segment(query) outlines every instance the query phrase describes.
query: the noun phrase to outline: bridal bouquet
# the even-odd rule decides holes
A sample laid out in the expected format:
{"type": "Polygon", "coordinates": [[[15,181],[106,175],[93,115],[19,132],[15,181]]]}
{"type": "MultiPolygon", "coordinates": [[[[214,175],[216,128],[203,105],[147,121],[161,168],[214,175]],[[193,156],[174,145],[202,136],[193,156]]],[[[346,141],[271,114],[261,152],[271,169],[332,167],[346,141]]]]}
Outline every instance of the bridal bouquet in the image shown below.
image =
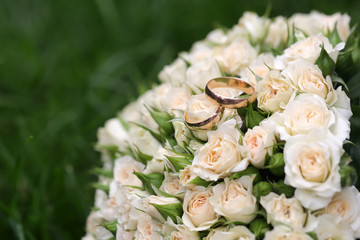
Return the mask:
{"type": "Polygon", "coordinates": [[[159,77],[161,84],[148,91],[120,112],[117,117],[109,120],[99,130],[96,148],[101,152],[103,167],[95,169],[98,179],[94,206],[87,220],[87,235],[82,239],[195,239],[219,240],[246,239],[350,239],[360,238],[360,193],[353,185],[357,177],[350,156],[344,149],[349,143],[351,108],[347,83],[356,80],[340,75],[348,68],[354,68],[359,61],[359,38],[350,27],[350,16],[337,13],[330,16],[315,12],[308,14],[296,14],[287,19],[281,16],[271,19],[247,11],[231,29],[217,29],[209,33],[205,39],[195,43],[189,52],[180,53],[178,58],[160,72],[159,77]]]}

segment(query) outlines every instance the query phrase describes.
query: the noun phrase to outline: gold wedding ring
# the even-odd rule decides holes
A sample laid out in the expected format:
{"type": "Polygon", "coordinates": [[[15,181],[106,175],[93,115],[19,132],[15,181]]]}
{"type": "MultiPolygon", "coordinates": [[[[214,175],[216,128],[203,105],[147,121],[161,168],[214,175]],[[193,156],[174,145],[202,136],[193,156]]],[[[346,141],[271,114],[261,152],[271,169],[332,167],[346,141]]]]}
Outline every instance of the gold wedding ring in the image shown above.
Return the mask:
{"type": "Polygon", "coordinates": [[[187,126],[192,129],[204,130],[208,130],[212,128],[216,123],[218,123],[221,117],[221,114],[223,110],[223,108],[220,104],[219,107],[217,109],[210,117],[203,121],[197,122],[191,122],[189,119],[187,112],[184,113],[184,116],[187,126]]]}
{"type": "Polygon", "coordinates": [[[205,94],[225,108],[229,108],[233,109],[246,107],[248,103],[253,103],[256,98],[256,93],[254,87],[248,83],[238,78],[232,77],[220,77],[210,80],[207,84],[205,90],[205,94]],[[216,88],[230,88],[240,90],[248,95],[245,97],[231,98],[233,97],[224,97],[218,94],[212,90],[216,88]]]}

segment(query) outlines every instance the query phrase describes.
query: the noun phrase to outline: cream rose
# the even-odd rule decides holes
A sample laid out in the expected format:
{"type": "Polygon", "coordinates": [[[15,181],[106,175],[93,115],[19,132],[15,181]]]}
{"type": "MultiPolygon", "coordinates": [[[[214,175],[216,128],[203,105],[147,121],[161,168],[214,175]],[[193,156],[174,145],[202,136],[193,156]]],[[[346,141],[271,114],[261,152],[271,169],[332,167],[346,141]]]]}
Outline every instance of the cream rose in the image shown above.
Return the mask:
{"type": "Polygon", "coordinates": [[[337,216],[327,215],[323,215],[313,220],[316,222],[315,227],[315,228],[311,230],[316,233],[319,240],[336,239],[347,240],[351,240],[355,239],[355,237],[352,230],[348,224],[341,221],[341,217],[337,216]]]}
{"type": "Polygon", "coordinates": [[[284,108],[290,99],[294,91],[294,90],[290,83],[288,79],[281,75],[280,71],[276,70],[270,70],[264,79],[257,84],[256,89],[257,93],[258,107],[262,110],[268,112],[274,112],[278,111],[282,108],[284,108]]]}
{"type": "Polygon", "coordinates": [[[190,139],[191,133],[189,129],[185,124],[183,121],[173,121],[172,123],[175,131],[174,136],[175,139],[177,143],[180,147],[184,148],[190,143],[190,139]]]}
{"type": "Polygon", "coordinates": [[[251,240],[255,240],[255,236],[254,235],[247,227],[243,226],[236,226],[232,228],[227,227],[223,227],[212,229],[208,235],[204,240],[251,240]]]}
{"type": "Polygon", "coordinates": [[[263,78],[267,75],[270,70],[270,68],[273,68],[274,62],[274,58],[273,54],[269,53],[262,53],[254,60],[251,63],[248,67],[241,70],[240,75],[242,78],[255,87],[258,83],[259,79],[256,78],[263,78]]]}
{"type": "Polygon", "coordinates": [[[276,225],[275,228],[265,234],[264,240],[281,240],[285,239],[298,240],[312,240],[312,238],[304,232],[303,232],[300,230],[296,230],[284,225],[276,225]]]}
{"type": "MultiPolygon", "coordinates": [[[[252,61],[256,58],[257,54],[256,50],[254,49],[246,39],[240,37],[232,41],[230,45],[224,48],[222,53],[216,56],[215,56],[220,65],[225,72],[233,74],[239,74],[241,69],[248,66],[252,61]]],[[[212,78],[208,78],[207,81],[208,81],[212,78]]]]}
{"type": "Polygon", "coordinates": [[[274,19],[274,20],[269,26],[267,34],[264,42],[275,48],[279,47],[280,45],[284,45],[286,41],[288,36],[288,32],[287,27],[288,29],[287,20],[283,16],[279,16],[274,19]]]}
{"type": "Polygon", "coordinates": [[[185,62],[182,59],[178,58],[172,64],[165,66],[163,70],[159,73],[158,77],[162,82],[166,83],[170,83],[175,86],[178,86],[186,81],[186,71],[187,67],[185,62]]]}
{"type": "Polygon", "coordinates": [[[183,116],[183,111],[185,111],[187,106],[187,104],[191,97],[191,94],[188,88],[183,87],[173,88],[173,87],[169,89],[169,91],[164,95],[166,96],[162,99],[164,107],[165,107],[166,111],[174,115],[179,118],[183,116]]]}
{"type": "Polygon", "coordinates": [[[181,58],[185,59],[188,62],[193,65],[194,64],[198,62],[200,62],[208,58],[212,58],[214,54],[215,50],[215,49],[210,46],[206,41],[199,41],[194,43],[190,51],[188,52],[184,52],[180,53],[181,58]]]}
{"type": "Polygon", "coordinates": [[[222,29],[216,29],[212,31],[206,36],[206,40],[212,43],[218,44],[221,45],[225,44],[228,40],[228,38],[227,36],[222,29]]]}
{"type": "Polygon", "coordinates": [[[196,62],[187,69],[186,76],[186,82],[189,87],[197,94],[201,93],[201,89],[205,89],[207,82],[213,78],[218,77],[222,76],[221,75],[220,69],[217,62],[212,58],[207,58],[203,60],[202,61],[196,62]]]}
{"type": "MultiPolygon", "coordinates": [[[[204,93],[197,95],[193,95],[187,105],[186,112],[187,112],[188,120],[191,122],[200,122],[205,120],[212,116],[217,110],[219,106],[219,104],[215,103],[208,98],[204,93]]],[[[217,120],[220,120],[220,114],[217,118],[217,120]]]]}
{"type": "Polygon", "coordinates": [[[264,37],[264,35],[267,31],[266,30],[270,24],[270,20],[269,19],[264,17],[260,17],[254,12],[245,12],[241,18],[239,20],[238,26],[245,28],[253,41],[257,41],[264,37]]]}
{"type": "Polygon", "coordinates": [[[300,202],[300,201],[295,198],[286,198],[284,194],[279,195],[273,192],[272,192],[265,196],[262,196],[259,203],[263,206],[267,213],[267,222],[275,226],[279,224],[286,224],[292,226],[292,227],[301,229],[306,221],[306,215],[300,202]]]}
{"type": "Polygon", "coordinates": [[[129,134],[132,147],[133,146],[134,146],[138,147],[141,152],[152,156],[156,153],[161,146],[160,142],[159,142],[146,130],[140,127],[133,125],[130,128],[129,134]]]}
{"type": "Polygon", "coordinates": [[[167,222],[163,225],[162,233],[164,234],[165,239],[172,240],[199,240],[200,238],[197,232],[195,231],[191,231],[184,225],[176,224],[170,219],[172,218],[168,218],[167,222]]]}
{"type": "Polygon", "coordinates": [[[161,232],[161,228],[162,230],[161,224],[152,220],[152,219],[148,214],[142,213],[141,219],[140,217],[139,220],[134,237],[135,240],[158,240],[162,239],[161,232]]]}
{"type": "Polygon", "coordinates": [[[206,180],[216,181],[220,178],[228,176],[235,171],[240,171],[245,169],[249,163],[248,159],[243,158],[243,147],[239,145],[240,136],[240,132],[235,128],[236,122],[233,118],[220,125],[216,131],[208,131],[208,142],[197,151],[196,151],[192,165],[194,166],[194,172],[198,174],[202,178],[206,180]]]}
{"type": "Polygon", "coordinates": [[[187,188],[193,188],[197,186],[197,185],[191,183],[191,181],[198,177],[198,173],[197,175],[194,171],[194,167],[191,165],[187,165],[182,171],[181,169],[179,174],[180,182],[180,183],[187,188]]]}
{"type": "Polygon", "coordinates": [[[165,177],[160,188],[160,190],[171,195],[176,196],[182,197],[184,195],[185,189],[183,185],[181,184],[180,179],[177,175],[170,173],[166,172],[164,173],[165,177]]]}
{"type": "MultiPolygon", "coordinates": [[[[119,119],[115,118],[106,121],[104,128],[99,128],[99,129],[97,133],[98,143],[96,143],[100,146],[112,145],[116,145],[119,149],[124,150],[124,145],[126,145],[126,141],[128,141],[129,137],[127,132],[121,123],[119,119]]],[[[100,147],[99,150],[101,150],[100,147]]]]}
{"type": "Polygon", "coordinates": [[[314,210],[326,207],[335,193],[341,191],[339,168],[338,164],[343,153],[342,142],[330,132],[328,130],[319,128],[306,135],[300,135],[294,136],[288,139],[285,145],[284,151],[285,169],[285,183],[296,188],[295,195],[301,202],[303,206],[311,210],[314,210]]]}
{"type": "Polygon", "coordinates": [[[334,48],[326,37],[324,37],[321,33],[314,36],[311,36],[303,40],[297,42],[285,50],[283,55],[279,56],[275,59],[275,69],[284,69],[288,63],[296,59],[301,58],[310,62],[315,63],[317,59],[320,55],[322,45],[331,58],[336,62],[340,50],[344,49],[344,42],[340,43],[334,48]]]}
{"type": "Polygon", "coordinates": [[[354,232],[356,238],[360,238],[360,194],[356,187],[352,186],[351,187],[347,187],[343,189],[340,193],[336,193],[326,208],[325,207],[324,213],[341,217],[343,221],[349,224],[354,232]]]}
{"type": "Polygon", "coordinates": [[[129,231],[125,230],[123,226],[119,224],[117,224],[116,235],[116,240],[133,240],[135,232],[133,231],[129,231]]]}
{"type": "Polygon", "coordinates": [[[213,206],[210,203],[210,197],[214,195],[211,187],[207,189],[199,186],[187,191],[184,198],[183,207],[184,213],[182,217],[183,222],[185,226],[189,228],[189,230],[194,231],[202,231],[208,229],[214,223],[218,220],[218,216],[214,210],[213,206]]]}
{"type": "Polygon", "coordinates": [[[247,151],[247,156],[250,160],[253,165],[258,168],[262,168],[264,165],[266,153],[269,153],[270,156],[272,156],[272,148],[276,141],[274,133],[274,129],[269,126],[265,124],[260,123],[260,126],[256,126],[252,129],[248,129],[243,139],[243,145],[247,151]]]}
{"type": "Polygon", "coordinates": [[[239,221],[243,223],[249,223],[257,216],[253,214],[259,208],[256,202],[256,198],[252,194],[252,184],[254,177],[244,176],[239,179],[233,180],[225,179],[225,184],[217,184],[213,189],[214,195],[210,199],[210,203],[214,208],[215,212],[220,215],[224,216],[233,221],[239,221]]]}
{"type": "Polygon", "coordinates": [[[297,96],[285,106],[285,110],[281,113],[277,113],[273,115],[274,118],[277,123],[276,131],[278,132],[282,140],[286,140],[291,136],[299,134],[307,134],[311,131],[317,128],[321,128],[328,129],[342,141],[349,137],[350,127],[350,123],[342,115],[338,113],[336,108],[332,108],[329,110],[324,100],[315,94],[304,93],[297,96]]]}
{"type": "Polygon", "coordinates": [[[324,79],[322,72],[318,66],[313,64],[312,63],[302,59],[297,59],[290,63],[287,67],[282,73],[285,76],[290,80],[296,90],[301,93],[312,93],[317,95],[324,99],[328,105],[333,105],[337,100],[337,96],[332,84],[331,78],[328,76],[324,79]]]}
{"type": "Polygon", "coordinates": [[[138,172],[142,172],[143,171],[145,167],[142,163],[135,161],[132,157],[128,156],[123,157],[115,160],[114,171],[114,180],[120,184],[123,185],[131,185],[139,187],[142,187],[142,182],[133,173],[134,171],[138,172]]]}

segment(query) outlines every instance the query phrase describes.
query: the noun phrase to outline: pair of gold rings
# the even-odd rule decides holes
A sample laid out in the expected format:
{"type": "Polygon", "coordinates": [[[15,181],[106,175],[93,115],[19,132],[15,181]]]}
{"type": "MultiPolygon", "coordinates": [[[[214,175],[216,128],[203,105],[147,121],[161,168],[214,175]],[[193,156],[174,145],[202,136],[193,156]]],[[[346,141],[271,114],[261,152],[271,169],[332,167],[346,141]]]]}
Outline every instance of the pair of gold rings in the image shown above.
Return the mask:
{"type": "Polygon", "coordinates": [[[186,111],[184,117],[188,126],[192,128],[205,129],[211,129],[213,125],[220,121],[220,115],[224,108],[236,109],[246,107],[248,103],[252,103],[256,100],[256,95],[255,88],[251,85],[243,80],[239,78],[233,77],[219,77],[210,80],[207,84],[205,90],[206,95],[216,104],[219,104],[219,106],[213,115],[203,121],[199,122],[190,122],[186,111]],[[212,91],[217,88],[230,88],[242,91],[246,94],[235,98],[231,97],[225,97],[212,91]]]}

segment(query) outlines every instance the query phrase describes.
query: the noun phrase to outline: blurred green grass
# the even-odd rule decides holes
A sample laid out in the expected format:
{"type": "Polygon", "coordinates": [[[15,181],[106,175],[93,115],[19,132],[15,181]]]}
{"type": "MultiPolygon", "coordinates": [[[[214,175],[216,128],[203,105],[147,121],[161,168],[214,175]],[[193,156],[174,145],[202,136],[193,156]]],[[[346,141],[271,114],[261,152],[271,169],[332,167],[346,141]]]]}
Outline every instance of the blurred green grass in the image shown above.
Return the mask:
{"type": "MultiPolygon", "coordinates": [[[[94,191],[89,185],[97,179],[89,172],[93,167],[100,165],[99,154],[92,149],[96,139],[96,130],[127,103],[135,98],[157,81],[157,74],[165,64],[171,63],[179,51],[188,50],[193,42],[204,38],[209,31],[218,25],[231,26],[236,23],[243,11],[248,10],[264,13],[268,1],[208,1],[203,0],[191,1],[139,0],[135,1],[115,0],[0,0],[0,191],[0,235],[2,239],[78,239],[84,234],[85,220],[92,204],[94,191]]],[[[359,22],[360,1],[282,1],[274,1],[271,15],[290,15],[295,12],[308,12],[313,8],[329,14],[337,11],[348,12],[355,22],[359,22]]]]}

